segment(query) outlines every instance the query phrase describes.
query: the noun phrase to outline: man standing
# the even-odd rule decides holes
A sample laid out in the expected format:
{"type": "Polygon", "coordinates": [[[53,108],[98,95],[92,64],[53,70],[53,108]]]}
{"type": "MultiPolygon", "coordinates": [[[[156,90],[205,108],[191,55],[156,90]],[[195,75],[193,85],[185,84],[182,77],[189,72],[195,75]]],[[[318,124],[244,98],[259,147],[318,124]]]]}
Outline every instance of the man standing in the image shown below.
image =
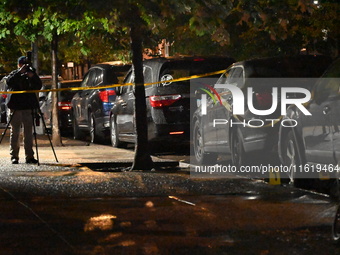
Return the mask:
{"type": "MultiPolygon", "coordinates": [[[[19,164],[19,158],[20,140],[19,140],[21,125],[24,129],[24,144],[26,163],[31,164],[39,163],[34,157],[33,144],[33,120],[35,116],[35,109],[38,109],[39,104],[36,93],[20,93],[16,94],[8,94],[7,101],[7,106],[10,110],[10,123],[11,127],[10,138],[10,152],[12,164],[19,164]]],[[[27,57],[23,56],[18,59],[18,69],[11,72],[7,78],[7,91],[17,91],[38,90],[42,88],[42,83],[39,77],[31,66],[27,57]]]]}

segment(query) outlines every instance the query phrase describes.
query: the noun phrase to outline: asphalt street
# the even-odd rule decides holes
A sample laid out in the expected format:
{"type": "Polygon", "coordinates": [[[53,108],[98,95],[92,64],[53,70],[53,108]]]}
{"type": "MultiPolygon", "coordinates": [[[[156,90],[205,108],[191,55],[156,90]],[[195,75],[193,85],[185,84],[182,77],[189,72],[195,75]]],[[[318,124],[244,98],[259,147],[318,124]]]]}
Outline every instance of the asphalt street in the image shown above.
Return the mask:
{"type": "MultiPolygon", "coordinates": [[[[337,206],[328,196],[287,186],[270,185],[262,180],[236,177],[231,175],[226,178],[198,178],[191,176],[186,164],[178,164],[167,157],[153,157],[154,161],[159,163],[154,171],[125,171],[133,160],[134,154],[133,150],[116,149],[106,145],[89,145],[85,142],[63,138],[64,146],[56,147],[57,163],[45,135],[38,135],[38,147],[40,166],[24,164],[21,156],[19,165],[12,165],[8,153],[8,135],[0,146],[0,198],[1,202],[0,217],[0,254],[262,254],[340,254],[340,245],[332,241],[331,228],[337,206]]],[[[182,156],[178,155],[172,158],[179,160],[182,156]]]]}

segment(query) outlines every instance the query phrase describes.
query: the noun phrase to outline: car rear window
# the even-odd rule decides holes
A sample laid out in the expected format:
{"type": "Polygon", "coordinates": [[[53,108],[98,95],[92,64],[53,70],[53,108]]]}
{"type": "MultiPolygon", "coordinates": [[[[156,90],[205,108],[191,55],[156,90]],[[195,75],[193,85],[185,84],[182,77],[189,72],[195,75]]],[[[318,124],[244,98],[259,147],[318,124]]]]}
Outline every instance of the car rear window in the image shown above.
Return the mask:
{"type": "MultiPolygon", "coordinates": [[[[227,68],[234,60],[227,60],[223,58],[211,59],[210,60],[197,58],[197,59],[185,61],[182,60],[178,61],[172,61],[165,63],[160,71],[158,81],[161,82],[153,86],[155,89],[151,92],[149,89],[148,94],[150,93],[156,95],[172,94],[183,93],[190,93],[190,85],[191,81],[190,79],[175,81],[170,80],[174,80],[192,76],[204,74],[227,69],[227,68]]],[[[216,74],[214,75],[208,77],[210,78],[214,77],[217,80],[220,75],[221,74],[216,74]]]]}
{"type": "MultiPolygon", "coordinates": [[[[77,92],[76,90],[72,91],[73,90],[66,90],[64,91],[60,91],[59,94],[59,101],[71,101],[73,97],[77,92]]],[[[81,82],[68,82],[66,83],[62,83],[58,86],[61,88],[67,88],[76,87],[80,87],[81,82]]]]}
{"type": "MultiPolygon", "coordinates": [[[[161,71],[159,81],[163,81],[169,78],[177,79],[190,76],[208,73],[225,69],[230,65],[225,60],[221,61],[207,61],[203,59],[196,59],[198,60],[188,61],[170,62],[164,65],[161,71]]],[[[219,77],[218,73],[215,77],[219,77]]]]}

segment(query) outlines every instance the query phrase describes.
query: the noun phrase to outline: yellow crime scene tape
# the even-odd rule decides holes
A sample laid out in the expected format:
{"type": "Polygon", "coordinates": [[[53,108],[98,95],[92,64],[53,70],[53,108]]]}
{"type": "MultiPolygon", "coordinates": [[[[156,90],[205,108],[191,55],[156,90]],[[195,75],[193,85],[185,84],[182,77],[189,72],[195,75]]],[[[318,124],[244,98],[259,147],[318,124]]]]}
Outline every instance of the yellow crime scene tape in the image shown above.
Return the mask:
{"type": "MultiPolygon", "coordinates": [[[[137,85],[137,86],[142,84],[129,83],[126,83],[122,84],[112,84],[103,86],[87,87],[72,87],[66,88],[52,89],[34,90],[14,91],[0,91],[0,94],[14,94],[31,93],[48,92],[69,91],[89,90],[96,89],[102,89],[118,87],[123,86],[137,85]]],[[[173,82],[184,81],[194,79],[201,78],[218,74],[220,74],[226,71],[225,68],[224,70],[198,75],[189,76],[176,79],[168,80],[165,82],[173,82]]],[[[145,83],[144,86],[148,86],[158,84],[162,82],[153,82],[151,83],[145,83]]]]}

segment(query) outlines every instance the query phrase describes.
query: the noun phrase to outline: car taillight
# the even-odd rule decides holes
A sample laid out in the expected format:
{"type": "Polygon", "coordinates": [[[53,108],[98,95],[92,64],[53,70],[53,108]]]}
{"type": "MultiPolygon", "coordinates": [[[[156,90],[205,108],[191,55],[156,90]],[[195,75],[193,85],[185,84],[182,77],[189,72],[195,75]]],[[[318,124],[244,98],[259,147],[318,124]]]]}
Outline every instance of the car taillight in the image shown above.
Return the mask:
{"type": "Polygon", "coordinates": [[[259,93],[255,93],[255,94],[257,105],[260,109],[269,109],[272,105],[272,94],[269,92],[261,92],[259,93]]]}
{"type": "Polygon", "coordinates": [[[164,96],[150,96],[149,98],[151,107],[158,108],[168,106],[172,104],[181,98],[181,95],[166,95],[164,96]]]}
{"type": "Polygon", "coordinates": [[[202,58],[195,58],[194,61],[196,62],[200,61],[204,61],[206,59],[202,58]]]}
{"type": "Polygon", "coordinates": [[[5,99],[8,97],[6,96],[8,95],[4,94],[1,96],[5,99]]]}
{"type": "Polygon", "coordinates": [[[102,102],[107,103],[109,102],[109,97],[115,95],[116,95],[115,90],[103,90],[105,91],[100,91],[99,93],[99,97],[102,102]]]}
{"type": "Polygon", "coordinates": [[[170,135],[180,135],[184,134],[184,131],[176,131],[172,132],[169,132],[170,135]]]}
{"type": "Polygon", "coordinates": [[[72,107],[70,102],[58,102],[58,108],[61,110],[71,110],[72,107]]]}

